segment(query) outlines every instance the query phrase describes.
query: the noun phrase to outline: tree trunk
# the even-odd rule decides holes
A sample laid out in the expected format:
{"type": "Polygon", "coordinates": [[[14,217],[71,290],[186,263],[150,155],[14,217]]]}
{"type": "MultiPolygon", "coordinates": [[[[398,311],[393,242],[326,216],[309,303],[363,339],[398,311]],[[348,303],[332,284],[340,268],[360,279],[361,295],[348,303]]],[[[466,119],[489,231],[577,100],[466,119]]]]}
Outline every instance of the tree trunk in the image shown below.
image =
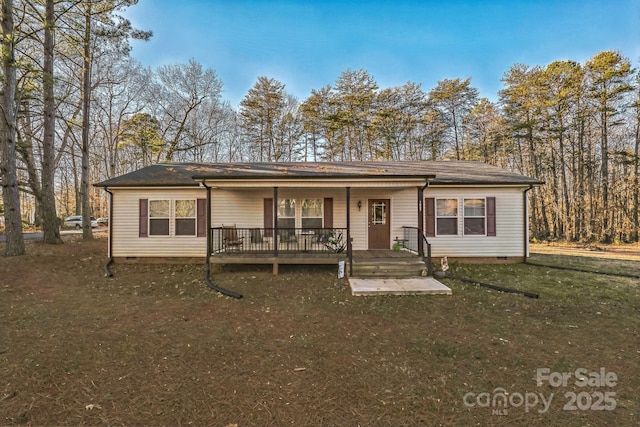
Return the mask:
{"type": "Polygon", "coordinates": [[[567,180],[567,172],[566,174],[567,166],[565,157],[564,130],[564,123],[561,117],[560,121],[559,152],[561,177],[561,189],[563,197],[564,207],[562,222],[563,226],[563,233],[562,238],[569,241],[571,232],[571,214],[570,216],[571,209],[569,193],[569,188],[567,180]]]}
{"type": "Polygon", "coordinates": [[[574,180],[577,184],[577,199],[575,216],[574,235],[574,240],[580,240],[585,236],[584,232],[585,212],[585,203],[586,203],[584,186],[585,174],[584,164],[585,160],[584,151],[584,118],[580,117],[578,126],[577,157],[575,168],[577,172],[574,176],[574,180]]]}
{"type": "Polygon", "coordinates": [[[83,110],[82,133],[82,140],[81,183],[81,194],[83,225],[83,239],[93,239],[90,217],[91,213],[89,173],[89,144],[91,89],[91,17],[91,1],[86,2],[85,17],[84,52],[83,65],[83,81],[82,100],[83,110]]]}
{"type": "Polygon", "coordinates": [[[44,30],[44,59],[43,82],[44,113],[43,124],[44,131],[43,140],[42,165],[42,198],[44,242],[48,244],[58,244],[62,243],[60,235],[60,222],[57,217],[55,199],[55,109],[53,63],[54,59],[54,0],[46,0],[46,10],[44,30]]]}
{"type": "Polygon", "coordinates": [[[461,160],[460,151],[461,151],[458,136],[458,130],[457,119],[455,111],[455,107],[452,107],[453,130],[454,134],[455,149],[456,155],[456,160],[461,160]]]}
{"type": "Polygon", "coordinates": [[[17,256],[25,254],[25,247],[22,227],[19,190],[17,178],[16,153],[16,109],[15,102],[16,80],[16,72],[14,51],[13,20],[13,0],[3,0],[2,5],[2,32],[3,36],[1,41],[3,74],[4,78],[2,82],[2,116],[0,120],[0,144],[2,144],[2,156],[0,165],[5,222],[6,243],[5,254],[9,256],[17,256]]]}
{"type": "Polygon", "coordinates": [[[636,118],[635,141],[634,173],[633,202],[633,231],[631,237],[632,241],[638,242],[639,240],[638,228],[640,227],[639,215],[640,205],[640,178],[638,175],[640,171],[640,103],[636,108],[636,118]]]}
{"type": "Polygon", "coordinates": [[[601,144],[602,165],[601,166],[602,188],[602,225],[603,223],[601,239],[605,243],[610,243],[612,236],[610,228],[609,215],[609,170],[608,166],[609,162],[608,155],[608,135],[607,122],[608,114],[605,103],[603,108],[602,119],[601,144]]]}

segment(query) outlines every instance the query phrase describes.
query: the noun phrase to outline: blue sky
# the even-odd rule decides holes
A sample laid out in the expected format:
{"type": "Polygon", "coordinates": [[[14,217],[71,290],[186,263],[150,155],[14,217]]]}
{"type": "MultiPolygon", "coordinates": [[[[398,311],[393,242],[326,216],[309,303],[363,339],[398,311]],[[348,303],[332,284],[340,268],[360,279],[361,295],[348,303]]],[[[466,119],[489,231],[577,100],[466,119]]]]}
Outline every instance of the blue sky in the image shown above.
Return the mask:
{"type": "Polygon", "coordinates": [[[640,56],[640,0],[548,0],[528,1],[510,0],[372,1],[162,0],[141,0],[125,14],[137,28],[153,31],[154,35],[149,42],[134,42],[133,56],[146,66],[154,67],[171,63],[185,63],[191,58],[216,71],[224,85],[223,98],[236,107],[260,75],[276,79],[286,85],[286,90],[302,101],[314,90],[334,83],[344,70],[366,69],[382,88],[401,85],[409,81],[421,83],[423,90],[428,91],[445,78],[470,78],[482,96],[495,101],[502,86],[500,79],[515,63],[544,66],[555,60],[570,59],[582,63],[602,50],[618,50],[638,67],[640,56]]]}

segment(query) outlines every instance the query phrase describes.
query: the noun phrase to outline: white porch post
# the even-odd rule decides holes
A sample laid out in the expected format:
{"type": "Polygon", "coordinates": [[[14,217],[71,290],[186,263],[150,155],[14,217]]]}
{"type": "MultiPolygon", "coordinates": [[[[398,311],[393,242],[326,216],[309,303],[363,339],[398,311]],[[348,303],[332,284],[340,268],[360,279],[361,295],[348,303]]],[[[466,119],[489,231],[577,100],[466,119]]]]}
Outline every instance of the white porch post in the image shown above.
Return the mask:
{"type": "Polygon", "coordinates": [[[273,187],[273,221],[274,221],[273,225],[274,229],[273,234],[273,246],[274,244],[273,251],[274,258],[273,267],[273,275],[278,274],[278,263],[277,259],[278,255],[278,187],[273,187]]]}

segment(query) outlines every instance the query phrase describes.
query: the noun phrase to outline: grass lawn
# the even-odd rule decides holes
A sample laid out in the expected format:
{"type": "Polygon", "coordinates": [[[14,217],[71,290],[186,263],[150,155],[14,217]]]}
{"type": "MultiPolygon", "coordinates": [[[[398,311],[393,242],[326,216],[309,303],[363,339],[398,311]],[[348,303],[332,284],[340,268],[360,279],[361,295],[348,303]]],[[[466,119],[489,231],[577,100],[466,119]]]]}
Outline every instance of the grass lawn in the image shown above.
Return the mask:
{"type": "MultiPolygon", "coordinates": [[[[352,297],[346,280],[337,280],[334,267],[281,267],[281,274],[273,277],[269,267],[230,267],[214,274],[216,284],[245,294],[241,301],[221,296],[205,287],[203,265],[113,265],[114,278],[103,277],[107,240],[82,241],[69,237],[63,246],[28,245],[28,256],[0,259],[0,424],[57,425],[298,425],[503,425],[630,426],[639,424],[640,368],[640,307],[639,280],[526,265],[452,265],[449,274],[540,294],[539,300],[489,290],[448,277],[442,281],[453,289],[453,296],[352,297]],[[551,375],[566,373],[566,384],[537,383],[537,370],[546,368],[551,375]],[[574,373],[578,372],[592,382],[584,386],[574,373]]],[[[599,257],[535,254],[535,262],[577,266],[633,274],[640,273],[640,262],[632,260],[603,261],[599,257]]]]}

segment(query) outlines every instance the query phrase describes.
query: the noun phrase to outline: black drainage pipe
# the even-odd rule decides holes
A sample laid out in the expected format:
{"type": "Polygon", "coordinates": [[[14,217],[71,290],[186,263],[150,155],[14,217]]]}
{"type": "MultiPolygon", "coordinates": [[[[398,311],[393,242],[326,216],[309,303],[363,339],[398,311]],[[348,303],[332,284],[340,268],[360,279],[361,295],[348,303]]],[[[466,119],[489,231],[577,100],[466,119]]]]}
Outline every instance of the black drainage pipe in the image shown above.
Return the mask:
{"type": "Polygon", "coordinates": [[[599,272],[600,271],[587,270],[569,267],[556,266],[543,264],[534,263],[529,261],[525,261],[526,264],[534,266],[541,267],[557,269],[571,271],[597,274],[610,276],[630,278],[636,279],[640,279],[640,276],[636,275],[621,273],[599,272]]]}
{"type": "Polygon", "coordinates": [[[206,212],[206,229],[208,234],[207,239],[206,271],[205,282],[209,288],[224,295],[238,299],[242,298],[241,294],[220,287],[214,284],[211,280],[211,266],[210,257],[212,252],[211,217],[211,205],[212,201],[211,196],[211,187],[207,186],[205,180],[202,180],[201,184],[206,190],[206,203],[207,207],[206,212]]]}
{"type": "Polygon", "coordinates": [[[110,257],[105,265],[104,264],[105,277],[112,277],[113,275],[113,274],[110,269],[110,265],[113,263],[113,259],[114,258],[110,257]]]}
{"type": "Polygon", "coordinates": [[[241,299],[242,295],[238,293],[232,291],[218,286],[213,283],[210,278],[210,268],[208,264],[207,266],[206,274],[205,278],[205,282],[209,288],[222,294],[226,296],[232,297],[237,299],[241,299]]]}
{"type": "Polygon", "coordinates": [[[483,287],[507,293],[511,293],[524,295],[525,297],[532,298],[539,298],[538,294],[499,286],[481,282],[474,280],[462,277],[454,277],[450,276],[452,279],[461,281],[467,283],[475,284],[483,287]]]}
{"type": "Polygon", "coordinates": [[[110,269],[110,265],[113,263],[112,244],[113,244],[112,235],[113,208],[113,202],[114,196],[112,192],[105,186],[105,190],[109,195],[109,206],[108,229],[108,262],[104,265],[105,277],[113,277],[113,274],[110,269]]]}

